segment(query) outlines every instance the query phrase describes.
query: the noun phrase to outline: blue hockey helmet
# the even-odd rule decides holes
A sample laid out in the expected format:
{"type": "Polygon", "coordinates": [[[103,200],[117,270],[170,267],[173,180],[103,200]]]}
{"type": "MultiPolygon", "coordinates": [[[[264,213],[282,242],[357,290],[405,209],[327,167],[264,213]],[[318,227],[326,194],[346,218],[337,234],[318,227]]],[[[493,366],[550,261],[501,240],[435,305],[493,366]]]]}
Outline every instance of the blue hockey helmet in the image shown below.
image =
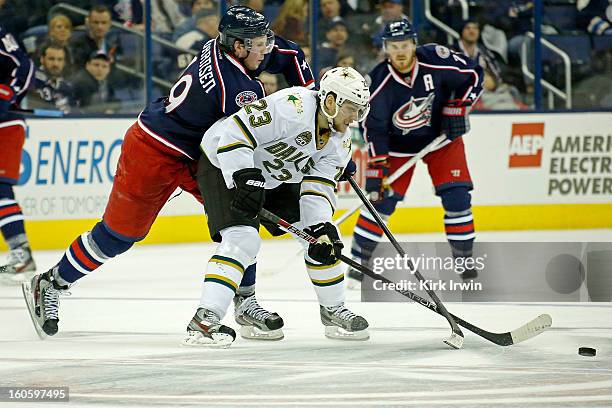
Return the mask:
{"type": "Polygon", "coordinates": [[[390,22],[385,25],[382,37],[383,43],[387,41],[399,41],[409,39],[413,39],[416,44],[417,40],[417,33],[413,26],[408,19],[404,18],[404,19],[398,21],[394,21],[390,22]]]}
{"type": "Polygon", "coordinates": [[[272,51],[274,44],[274,34],[270,28],[270,23],[264,15],[246,6],[233,6],[227,10],[221,19],[218,29],[221,47],[227,52],[232,52],[234,49],[234,42],[238,40],[244,43],[248,51],[264,54],[272,51]],[[257,44],[253,42],[254,38],[261,37],[266,37],[265,43],[257,44]]]}

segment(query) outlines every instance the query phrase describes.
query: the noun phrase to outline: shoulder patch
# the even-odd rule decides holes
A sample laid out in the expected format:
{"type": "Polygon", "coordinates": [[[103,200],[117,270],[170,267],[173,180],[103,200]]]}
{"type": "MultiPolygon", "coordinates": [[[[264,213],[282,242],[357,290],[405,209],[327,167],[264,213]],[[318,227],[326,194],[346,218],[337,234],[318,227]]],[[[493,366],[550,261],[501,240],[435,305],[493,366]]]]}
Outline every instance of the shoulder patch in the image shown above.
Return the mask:
{"type": "Polygon", "coordinates": [[[440,45],[436,45],[435,50],[438,56],[441,58],[445,59],[449,57],[451,53],[449,49],[447,47],[440,45]]]}
{"type": "Polygon", "coordinates": [[[238,94],[235,99],[236,106],[243,107],[252,103],[258,99],[258,98],[257,94],[253,91],[252,91],[246,90],[248,91],[243,91],[238,94]]]}
{"type": "Polygon", "coordinates": [[[296,144],[302,147],[308,145],[312,140],[312,134],[309,130],[304,132],[300,133],[295,139],[296,144]]]}
{"type": "Polygon", "coordinates": [[[304,112],[303,108],[303,104],[301,99],[299,95],[291,94],[287,96],[287,101],[295,107],[298,114],[302,114],[304,112]]]}

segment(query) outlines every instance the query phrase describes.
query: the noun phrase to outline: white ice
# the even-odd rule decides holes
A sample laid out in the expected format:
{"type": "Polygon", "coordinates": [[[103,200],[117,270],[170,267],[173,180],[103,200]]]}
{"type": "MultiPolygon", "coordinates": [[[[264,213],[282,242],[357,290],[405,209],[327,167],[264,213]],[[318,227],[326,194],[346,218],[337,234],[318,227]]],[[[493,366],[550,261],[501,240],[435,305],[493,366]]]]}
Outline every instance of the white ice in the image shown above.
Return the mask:
{"type": "MultiPolygon", "coordinates": [[[[260,258],[257,292],[260,303],[282,315],[285,321],[285,339],[278,342],[247,341],[240,338],[228,349],[189,348],[178,345],[197,305],[204,268],[215,247],[211,244],[140,246],[112,261],[75,285],[70,297],[63,298],[60,311],[60,333],[42,342],[35,334],[18,287],[0,287],[0,386],[70,386],[70,407],[246,406],[267,407],[287,406],[366,407],[375,406],[460,407],[612,407],[612,303],[535,304],[447,304],[450,311],[490,331],[508,331],[545,312],[553,316],[553,328],[537,337],[512,347],[500,347],[467,332],[463,350],[451,350],[441,341],[451,333],[444,319],[418,305],[406,303],[360,303],[358,292],[350,292],[348,306],[371,321],[371,339],[366,342],[342,342],[324,338],[315,295],[298,254],[299,246],[292,240],[264,241],[260,258]],[[597,348],[597,357],[578,356],[580,345],[597,348]]],[[[481,233],[478,240],[555,241],[612,241],[612,230],[481,233]]],[[[35,254],[40,270],[52,266],[61,256],[61,251],[40,251],[35,254]]],[[[402,236],[403,240],[442,240],[441,234],[402,236]]],[[[237,329],[230,310],[224,321],[237,329]]],[[[10,403],[2,406],[36,406],[29,403],[10,403]]]]}

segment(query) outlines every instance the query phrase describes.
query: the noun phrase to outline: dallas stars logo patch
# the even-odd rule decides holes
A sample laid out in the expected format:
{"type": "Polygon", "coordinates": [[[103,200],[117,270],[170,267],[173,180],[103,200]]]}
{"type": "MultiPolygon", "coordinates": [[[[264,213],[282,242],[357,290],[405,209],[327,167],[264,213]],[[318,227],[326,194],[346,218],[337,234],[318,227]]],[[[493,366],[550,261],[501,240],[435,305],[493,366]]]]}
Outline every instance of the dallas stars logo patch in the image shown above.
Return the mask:
{"type": "Polygon", "coordinates": [[[292,94],[287,97],[287,101],[295,106],[296,109],[298,114],[302,114],[304,112],[303,108],[302,99],[297,96],[292,94]]]}

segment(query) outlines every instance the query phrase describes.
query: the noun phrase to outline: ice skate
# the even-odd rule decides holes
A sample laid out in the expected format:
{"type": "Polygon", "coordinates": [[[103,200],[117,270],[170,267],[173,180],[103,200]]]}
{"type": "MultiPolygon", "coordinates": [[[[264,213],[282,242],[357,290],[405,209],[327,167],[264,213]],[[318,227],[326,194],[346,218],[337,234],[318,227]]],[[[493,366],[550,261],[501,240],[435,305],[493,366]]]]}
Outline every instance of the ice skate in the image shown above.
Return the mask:
{"type": "Polygon", "coordinates": [[[42,339],[56,334],[58,330],[58,319],[59,299],[60,295],[69,295],[68,286],[60,286],[53,276],[53,270],[50,271],[34,276],[31,281],[22,283],[22,291],[31,318],[38,336],[42,339]]]}
{"type": "Polygon", "coordinates": [[[31,280],[35,273],[36,268],[29,245],[25,244],[10,250],[6,263],[0,266],[0,282],[18,284],[31,280]]]}
{"type": "Polygon", "coordinates": [[[240,326],[240,333],[242,337],[246,339],[265,340],[280,340],[284,338],[284,334],[282,330],[284,323],[282,318],[276,313],[270,312],[259,305],[254,294],[246,297],[239,295],[234,296],[235,314],[235,320],[240,326]]]}
{"type": "Polygon", "coordinates": [[[190,322],[187,327],[187,335],[181,344],[188,346],[199,346],[223,348],[229,347],[236,338],[236,334],[233,329],[220,323],[220,318],[213,312],[204,308],[199,308],[190,322]]]}
{"type": "Polygon", "coordinates": [[[369,334],[367,330],[369,325],[366,319],[353,313],[342,304],[339,306],[328,308],[329,307],[320,306],[321,321],[325,327],[325,336],[329,338],[345,340],[369,340],[369,334]]]}

